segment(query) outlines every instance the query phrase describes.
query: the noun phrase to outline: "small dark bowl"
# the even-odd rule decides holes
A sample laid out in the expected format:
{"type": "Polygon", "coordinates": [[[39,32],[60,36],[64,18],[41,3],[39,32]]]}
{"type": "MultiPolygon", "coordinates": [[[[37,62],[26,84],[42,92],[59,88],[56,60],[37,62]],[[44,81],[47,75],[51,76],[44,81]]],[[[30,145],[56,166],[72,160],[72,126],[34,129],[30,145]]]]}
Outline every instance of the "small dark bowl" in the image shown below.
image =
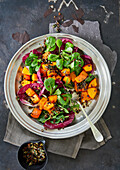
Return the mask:
{"type": "Polygon", "coordinates": [[[48,161],[47,150],[46,152],[45,145],[45,140],[39,140],[35,141],[37,140],[34,140],[30,141],[23,143],[20,147],[18,151],[18,160],[20,164],[24,169],[31,170],[39,170],[43,169],[46,165],[48,161]],[[40,164],[37,164],[29,166],[27,162],[26,164],[26,161],[24,157],[23,156],[23,151],[22,151],[25,146],[29,143],[32,143],[30,142],[35,143],[41,143],[39,142],[43,143],[43,147],[45,151],[46,156],[45,154],[46,157],[45,160],[46,161],[40,162],[40,164]]]}

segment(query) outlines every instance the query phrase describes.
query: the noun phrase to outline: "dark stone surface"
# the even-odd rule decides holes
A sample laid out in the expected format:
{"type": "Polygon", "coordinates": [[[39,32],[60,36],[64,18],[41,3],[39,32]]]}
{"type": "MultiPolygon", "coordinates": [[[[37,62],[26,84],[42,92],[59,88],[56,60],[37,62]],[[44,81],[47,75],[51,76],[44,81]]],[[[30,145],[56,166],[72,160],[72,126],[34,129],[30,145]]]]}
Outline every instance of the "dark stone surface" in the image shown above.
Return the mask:
{"type": "MultiPolygon", "coordinates": [[[[75,160],[70,158],[65,157],[48,153],[49,161],[45,169],[48,170],[86,170],[102,170],[100,169],[109,170],[120,170],[120,112],[119,114],[120,106],[119,108],[120,96],[120,75],[119,77],[120,69],[119,65],[120,63],[120,32],[119,13],[119,9],[118,0],[111,1],[109,0],[84,0],[79,1],[75,0],[76,4],[80,7],[85,11],[84,19],[91,20],[98,20],[100,23],[102,38],[105,44],[109,46],[118,53],[118,62],[115,70],[112,77],[112,82],[116,82],[115,83],[112,88],[112,92],[111,99],[107,108],[103,116],[110,130],[113,137],[108,143],[99,149],[94,151],[84,150],[80,150],[78,155],[75,160]],[[103,21],[105,17],[105,12],[99,5],[104,5],[108,11],[113,11],[114,14],[110,16],[108,24],[105,24],[103,21]]],[[[19,43],[12,39],[12,34],[16,32],[23,32],[26,30],[30,36],[31,39],[40,35],[48,33],[48,24],[53,21],[54,13],[44,19],[43,15],[49,5],[47,0],[0,0],[0,170],[21,170],[21,168],[17,161],[17,152],[18,148],[3,141],[7,121],[8,113],[9,112],[5,106],[4,101],[5,100],[3,88],[4,76],[5,71],[10,60],[14,53],[18,50],[21,45],[19,43]]],[[[73,14],[75,9],[72,4],[69,9],[64,6],[61,12],[64,14],[65,19],[70,19],[73,11],[73,14]]],[[[61,1],[59,0],[56,5],[58,7],[61,1]]]]}

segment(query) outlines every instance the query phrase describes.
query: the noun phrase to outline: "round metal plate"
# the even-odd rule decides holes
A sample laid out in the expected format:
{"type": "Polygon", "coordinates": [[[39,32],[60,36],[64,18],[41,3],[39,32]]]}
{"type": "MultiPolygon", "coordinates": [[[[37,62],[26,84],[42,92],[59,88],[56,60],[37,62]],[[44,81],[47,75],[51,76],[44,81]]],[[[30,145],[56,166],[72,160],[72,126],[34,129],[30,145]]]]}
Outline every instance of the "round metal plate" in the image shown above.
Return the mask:
{"type": "Polygon", "coordinates": [[[75,36],[68,34],[59,33],[55,33],[53,34],[49,34],[38,37],[31,40],[21,47],[15,54],[11,60],[8,66],[5,77],[4,84],[4,88],[6,100],[13,115],[20,124],[30,131],[38,135],[40,135],[46,137],[55,139],[66,138],[74,136],[78,134],[82,133],[88,129],[89,129],[89,124],[84,116],[82,116],[80,112],[76,117],[76,121],[72,124],[70,126],[63,128],[65,129],[57,130],[59,129],[51,130],[47,129],[42,132],[43,126],[42,124],[38,123],[30,118],[29,118],[25,112],[26,111],[26,107],[25,106],[20,104],[16,99],[16,93],[15,89],[16,81],[16,76],[20,65],[21,65],[22,61],[22,57],[27,53],[34,49],[38,49],[43,42],[45,38],[49,36],[53,36],[57,38],[68,38],[72,40],[75,46],[79,47],[84,52],[91,57],[96,66],[96,70],[99,77],[99,81],[100,93],[98,98],[97,101],[93,101],[90,107],[86,108],[86,111],[90,118],[93,123],[96,123],[100,118],[104,112],[108,104],[110,98],[111,90],[111,80],[109,71],[106,63],[102,56],[95,47],[94,48],[91,44],[84,40],[75,36]]]}

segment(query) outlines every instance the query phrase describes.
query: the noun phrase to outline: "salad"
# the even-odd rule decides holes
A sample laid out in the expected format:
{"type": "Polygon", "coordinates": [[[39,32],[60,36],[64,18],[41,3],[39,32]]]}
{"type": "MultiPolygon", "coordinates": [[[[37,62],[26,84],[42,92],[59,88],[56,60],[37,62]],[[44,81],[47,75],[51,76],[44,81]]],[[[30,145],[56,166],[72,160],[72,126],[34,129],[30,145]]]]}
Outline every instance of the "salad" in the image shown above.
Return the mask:
{"type": "Polygon", "coordinates": [[[89,105],[91,101],[96,99],[97,94],[99,93],[98,84],[98,77],[95,71],[95,65],[93,62],[91,57],[87,55],[81,50],[73,45],[73,42],[69,39],[65,38],[59,39],[54,38],[56,37],[48,36],[44,41],[44,45],[38,50],[35,49],[31,51],[22,58],[22,65],[23,63],[22,71],[22,75],[19,89],[16,95],[18,100],[25,105],[32,107],[31,113],[28,115],[32,118],[35,119],[39,122],[42,123],[45,128],[54,129],[58,129],[63,128],[67,126],[73,122],[76,114],[80,112],[80,108],[76,101],[72,99],[74,93],[79,95],[79,100],[84,107],[89,105]]]}

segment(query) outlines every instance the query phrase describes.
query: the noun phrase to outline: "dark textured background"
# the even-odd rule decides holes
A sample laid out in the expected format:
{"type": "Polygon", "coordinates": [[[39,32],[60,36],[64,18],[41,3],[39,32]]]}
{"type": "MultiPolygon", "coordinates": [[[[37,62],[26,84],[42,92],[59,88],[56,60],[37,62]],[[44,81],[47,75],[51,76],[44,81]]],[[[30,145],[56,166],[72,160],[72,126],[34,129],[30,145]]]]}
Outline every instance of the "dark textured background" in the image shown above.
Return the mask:
{"type": "MultiPolygon", "coordinates": [[[[91,20],[97,20],[100,22],[100,26],[102,38],[105,44],[109,46],[118,53],[118,62],[115,70],[112,77],[112,82],[115,82],[112,88],[112,93],[110,102],[103,116],[110,130],[113,137],[108,143],[99,149],[94,151],[84,150],[80,150],[76,159],[73,159],[49,153],[48,152],[49,161],[45,169],[48,170],[102,170],[120,170],[120,115],[119,111],[120,99],[120,75],[119,77],[120,69],[120,60],[119,62],[120,54],[120,34],[119,11],[119,5],[118,0],[75,0],[77,6],[82,8],[85,12],[84,19],[91,20]],[[99,5],[104,5],[108,11],[112,11],[114,14],[109,19],[108,25],[103,22],[105,16],[105,12],[99,5]]],[[[49,23],[53,21],[53,14],[44,19],[43,15],[49,5],[47,0],[0,0],[0,170],[21,170],[21,168],[17,161],[17,152],[18,148],[14,146],[7,143],[3,142],[3,139],[7,122],[8,112],[9,112],[6,108],[4,102],[5,98],[4,97],[3,84],[5,71],[10,60],[13,55],[21,46],[20,44],[12,39],[12,33],[19,32],[23,32],[26,30],[29,34],[31,39],[40,35],[48,33],[48,27],[49,23]]],[[[61,12],[64,14],[65,19],[70,19],[73,11],[73,14],[75,9],[72,4],[69,9],[64,6],[61,12]]],[[[59,6],[61,0],[58,0],[56,6],[59,6]]]]}

